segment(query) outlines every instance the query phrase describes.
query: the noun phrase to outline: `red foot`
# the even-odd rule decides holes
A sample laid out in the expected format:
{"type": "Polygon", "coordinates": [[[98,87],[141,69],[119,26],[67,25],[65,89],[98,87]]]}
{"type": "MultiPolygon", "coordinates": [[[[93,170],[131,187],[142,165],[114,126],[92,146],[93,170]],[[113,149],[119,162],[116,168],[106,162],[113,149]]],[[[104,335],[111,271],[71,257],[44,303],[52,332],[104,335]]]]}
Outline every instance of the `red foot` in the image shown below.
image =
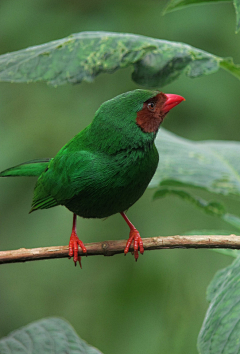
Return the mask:
{"type": "Polygon", "coordinates": [[[81,247],[83,252],[86,253],[87,253],[87,251],[83,243],[78,237],[76,231],[76,222],[77,218],[76,214],[73,214],[73,221],[72,232],[70,237],[69,246],[69,255],[70,259],[73,255],[73,259],[76,267],[77,262],[79,262],[81,268],[82,268],[81,261],[81,256],[78,255],[78,246],[80,246],[81,247]]]}
{"type": "Polygon", "coordinates": [[[75,231],[73,230],[70,237],[69,246],[69,257],[72,257],[73,255],[73,260],[75,263],[75,267],[78,261],[79,263],[81,268],[82,268],[81,261],[81,256],[78,255],[78,245],[81,247],[83,252],[86,253],[87,253],[87,251],[83,243],[78,237],[75,231]]]}
{"type": "Polygon", "coordinates": [[[128,240],[124,251],[125,255],[129,252],[129,249],[131,245],[132,241],[134,241],[133,245],[134,249],[134,257],[136,262],[139,256],[138,252],[138,248],[141,254],[143,254],[144,253],[143,242],[137,229],[134,228],[130,230],[129,238],[128,240]]]}

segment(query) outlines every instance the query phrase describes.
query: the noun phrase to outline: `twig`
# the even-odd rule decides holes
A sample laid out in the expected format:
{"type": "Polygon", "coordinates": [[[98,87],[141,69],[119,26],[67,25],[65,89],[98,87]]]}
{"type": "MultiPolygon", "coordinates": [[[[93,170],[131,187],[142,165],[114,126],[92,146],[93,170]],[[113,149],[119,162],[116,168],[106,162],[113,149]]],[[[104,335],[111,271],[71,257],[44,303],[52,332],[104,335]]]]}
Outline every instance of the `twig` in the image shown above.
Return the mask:
{"type": "MultiPolygon", "coordinates": [[[[181,248],[221,248],[240,249],[240,237],[232,234],[227,236],[219,235],[207,235],[201,236],[197,235],[187,236],[178,236],[156,237],[143,239],[144,250],[168,249],[181,248]]],[[[21,262],[55,258],[63,258],[68,257],[68,246],[56,246],[54,247],[48,247],[28,249],[22,248],[10,251],[0,251],[0,264],[21,262]]],[[[93,243],[89,243],[85,244],[88,256],[95,255],[113,256],[114,254],[123,253],[126,244],[126,240],[120,240],[116,241],[108,241],[93,243]]],[[[80,248],[79,250],[79,255],[84,256],[80,248]]],[[[130,248],[131,252],[134,249],[130,248]]]]}

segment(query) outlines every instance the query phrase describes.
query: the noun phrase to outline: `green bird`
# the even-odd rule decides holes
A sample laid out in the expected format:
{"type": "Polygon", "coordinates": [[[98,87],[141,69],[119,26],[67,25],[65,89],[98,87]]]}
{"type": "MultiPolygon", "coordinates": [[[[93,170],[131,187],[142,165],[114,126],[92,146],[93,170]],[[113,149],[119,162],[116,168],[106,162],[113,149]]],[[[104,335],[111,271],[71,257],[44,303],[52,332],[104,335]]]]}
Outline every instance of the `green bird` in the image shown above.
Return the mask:
{"type": "Polygon", "coordinates": [[[142,255],[144,251],[142,240],[138,231],[126,216],[125,211],[131,207],[143,194],[154,174],[158,165],[159,157],[154,141],[160,125],[168,112],[185,99],[181,96],[173,94],[165,94],[161,92],[138,89],[120,95],[103,103],[97,111],[91,124],[79,133],[62,148],[54,158],[33,160],[8,169],[0,173],[0,177],[15,176],[39,176],[34,191],[34,195],[30,212],[40,209],[47,209],[59,205],[63,205],[73,212],[73,224],[69,244],[69,256],[73,258],[75,265],[79,261],[81,267],[81,259],[78,255],[78,245],[82,248],[83,253],[88,253],[82,241],[78,238],[76,230],[76,215],[86,218],[105,218],[119,212],[130,227],[130,234],[124,251],[126,255],[133,241],[135,261],[138,259],[138,249],[142,255]]]}

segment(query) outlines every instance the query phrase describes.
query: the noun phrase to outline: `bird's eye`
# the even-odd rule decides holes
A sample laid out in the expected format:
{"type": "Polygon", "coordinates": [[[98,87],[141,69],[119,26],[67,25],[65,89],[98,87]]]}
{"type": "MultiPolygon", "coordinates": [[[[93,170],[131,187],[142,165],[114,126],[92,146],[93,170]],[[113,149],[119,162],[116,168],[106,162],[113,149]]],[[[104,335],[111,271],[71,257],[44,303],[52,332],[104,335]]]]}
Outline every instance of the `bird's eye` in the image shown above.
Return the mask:
{"type": "Polygon", "coordinates": [[[155,110],[155,106],[156,106],[154,102],[149,102],[147,105],[149,111],[154,112],[155,110]]]}

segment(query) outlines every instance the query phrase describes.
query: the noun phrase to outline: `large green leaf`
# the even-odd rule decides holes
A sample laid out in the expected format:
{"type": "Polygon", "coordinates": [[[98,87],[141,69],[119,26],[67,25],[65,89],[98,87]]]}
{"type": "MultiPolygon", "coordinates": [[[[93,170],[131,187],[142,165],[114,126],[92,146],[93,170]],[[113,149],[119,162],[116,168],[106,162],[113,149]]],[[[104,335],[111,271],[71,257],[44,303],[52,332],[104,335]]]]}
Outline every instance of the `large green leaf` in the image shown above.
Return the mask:
{"type": "MultiPolygon", "coordinates": [[[[161,187],[154,195],[154,199],[156,199],[164,197],[168,195],[174,195],[179,197],[194,204],[196,206],[203,210],[205,212],[211,215],[221,217],[226,214],[225,209],[222,203],[213,201],[209,202],[197,196],[196,196],[185,190],[172,188],[173,187],[161,187]]],[[[240,227],[240,218],[239,220],[239,229],[240,227]]]]}
{"type": "MultiPolygon", "coordinates": [[[[231,0],[170,0],[166,7],[164,11],[164,13],[170,12],[174,10],[180,9],[186,6],[193,5],[203,4],[206,3],[210,3],[226,1],[228,2],[231,0]]],[[[235,6],[236,16],[236,31],[237,33],[240,27],[240,0],[233,0],[234,8],[235,6]]]]}
{"type": "Polygon", "coordinates": [[[240,257],[237,257],[235,261],[229,266],[216,274],[208,289],[207,296],[210,303],[198,340],[198,349],[201,354],[236,354],[240,352],[240,338],[239,340],[240,325],[240,257]]]}
{"type": "Polygon", "coordinates": [[[201,188],[213,193],[240,197],[240,165],[239,161],[240,151],[240,142],[226,141],[205,141],[195,142],[179,137],[174,134],[161,129],[156,139],[156,144],[160,157],[159,165],[149,187],[166,186],[188,186],[201,188]]]}
{"type": "Polygon", "coordinates": [[[195,48],[183,43],[173,42],[151,38],[143,36],[124,33],[98,32],[81,32],[62,39],[0,56],[0,81],[23,82],[45,81],[54,85],[62,84],[67,82],[78,83],[85,81],[91,82],[99,73],[112,73],[118,69],[133,66],[134,70],[132,76],[134,82],[147,87],[158,87],[169,83],[177,78],[183,72],[191,78],[216,72],[221,67],[229,71],[236,77],[240,79],[240,68],[230,61],[195,48]]]}
{"type": "Polygon", "coordinates": [[[222,220],[240,230],[240,217],[232,214],[227,213],[222,203],[215,201],[211,201],[209,202],[199,197],[192,194],[188,191],[182,189],[178,189],[166,186],[167,187],[161,187],[154,195],[154,199],[162,198],[168,195],[174,195],[179,197],[187,201],[192,203],[206,213],[221,218],[222,220]]]}
{"type": "Polygon", "coordinates": [[[30,324],[22,328],[11,333],[6,337],[0,340],[0,353],[3,354],[76,354],[101,354],[101,352],[95,348],[87,344],[86,342],[79,338],[73,328],[65,321],[59,318],[47,318],[30,324]]]}

